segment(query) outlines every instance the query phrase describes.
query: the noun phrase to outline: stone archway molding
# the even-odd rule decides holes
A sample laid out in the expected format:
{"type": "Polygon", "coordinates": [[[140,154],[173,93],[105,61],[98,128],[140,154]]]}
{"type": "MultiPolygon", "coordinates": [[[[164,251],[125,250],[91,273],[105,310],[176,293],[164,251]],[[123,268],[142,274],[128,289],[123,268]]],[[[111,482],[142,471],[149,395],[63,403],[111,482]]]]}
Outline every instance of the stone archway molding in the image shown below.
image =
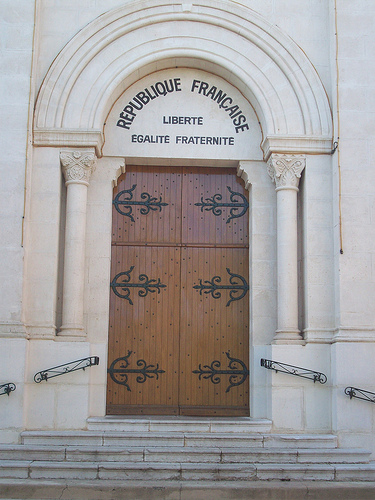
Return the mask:
{"type": "Polygon", "coordinates": [[[103,126],[111,106],[129,86],[140,78],[155,71],[178,66],[202,69],[222,77],[239,89],[255,109],[263,132],[262,148],[266,160],[272,152],[330,154],[332,143],[332,117],[327,96],[317,73],[305,54],[287,35],[252,10],[231,2],[196,0],[191,4],[167,0],[162,4],[152,1],[134,1],[100,16],[79,32],[62,50],[50,68],[43,82],[37,99],[34,123],[34,144],[38,146],[75,147],[94,147],[99,157],[104,141],[103,126]]]}

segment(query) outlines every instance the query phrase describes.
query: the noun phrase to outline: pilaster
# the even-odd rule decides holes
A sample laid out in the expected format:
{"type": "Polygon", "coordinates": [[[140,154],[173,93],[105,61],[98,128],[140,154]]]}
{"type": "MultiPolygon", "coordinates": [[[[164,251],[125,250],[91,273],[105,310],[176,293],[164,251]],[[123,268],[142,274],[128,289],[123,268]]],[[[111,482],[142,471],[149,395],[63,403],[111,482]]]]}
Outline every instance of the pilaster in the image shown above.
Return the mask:
{"type": "Polygon", "coordinates": [[[85,335],[83,323],[84,295],[84,273],[86,230],[87,192],[91,174],[95,168],[96,158],[93,148],[88,150],[69,150],[60,152],[60,160],[65,179],[67,191],[64,262],[62,325],[58,336],[81,337],[85,335]]]}
{"type": "Polygon", "coordinates": [[[270,155],[268,163],[268,173],[276,186],[277,200],[277,328],[273,343],[302,343],[302,337],[298,327],[298,278],[297,255],[297,197],[299,180],[306,163],[305,155],[275,154],[270,155]]]}

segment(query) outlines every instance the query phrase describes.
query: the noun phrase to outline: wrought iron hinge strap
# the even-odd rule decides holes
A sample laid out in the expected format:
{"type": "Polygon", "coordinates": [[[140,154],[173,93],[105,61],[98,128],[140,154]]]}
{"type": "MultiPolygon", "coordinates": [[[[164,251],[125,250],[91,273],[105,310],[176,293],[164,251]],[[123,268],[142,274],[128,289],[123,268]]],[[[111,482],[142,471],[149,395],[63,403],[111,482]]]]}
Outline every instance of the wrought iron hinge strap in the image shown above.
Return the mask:
{"type": "Polygon", "coordinates": [[[146,382],[147,378],[155,378],[158,380],[160,374],[166,372],[159,368],[159,364],[154,365],[150,364],[148,365],[145,360],[139,359],[136,363],[139,368],[128,368],[129,364],[128,360],[132,353],[133,352],[129,350],[126,356],[115,359],[111,364],[107,371],[114,382],[118,384],[123,385],[131,392],[128,382],[128,374],[139,374],[136,378],[136,383],[142,383],[146,382]]]}
{"type": "Polygon", "coordinates": [[[199,369],[192,372],[199,375],[199,380],[204,379],[211,379],[212,384],[217,384],[221,382],[220,376],[225,375],[229,375],[229,385],[225,392],[228,393],[232,387],[238,386],[244,383],[249,375],[249,371],[243,361],[230,356],[229,352],[225,352],[229,362],[229,369],[221,369],[221,361],[215,360],[209,365],[205,365],[202,367],[199,363],[199,369]]]}
{"type": "Polygon", "coordinates": [[[222,195],[218,193],[214,194],[211,198],[207,198],[204,200],[202,195],[200,203],[195,203],[195,206],[200,206],[201,212],[206,211],[211,211],[216,216],[220,216],[222,213],[222,208],[230,208],[230,214],[226,222],[228,224],[232,219],[241,217],[247,212],[249,205],[248,201],[244,195],[238,192],[233,191],[228,185],[227,188],[230,193],[230,202],[221,202],[222,198],[222,195]],[[236,199],[238,196],[240,200],[236,199]],[[239,213],[235,212],[241,210],[239,213]]]}
{"type": "Polygon", "coordinates": [[[134,268],[132,265],[129,270],[125,272],[118,273],[112,281],[110,285],[113,291],[117,296],[126,300],[132,305],[134,305],[130,297],[130,288],[142,288],[138,292],[138,294],[141,298],[147,296],[149,292],[153,294],[156,290],[159,294],[161,288],[166,288],[167,285],[161,283],[160,278],[156,279],[149,279],[146,274],[139,274],[139,283],[130,283],[130,275],[134,268]],[[117,282],[119,278],[123,278],[121,282],[117,282]],[[121,289],[123,293],[119,292],[117,288],[121,289]]]}
{"type": "Polygon", "coordinates": [[[34,375],[34,380],[37,384],[44,380],[46,381],[49,379],[75,371],[80,370],[85,370],[85,368],[90,367],[95,365],[99,365],[99,356],[92,356],[60,365],[44,370],[39,372],[34,375]]]}
{"type": "Polygon", "coordinates": [[[361,389],[353,387],[346,387],[345,390],[345,394],[349,396],[351,398],[349,399],[355,398],[370,402],[375,403],[375,393],[361,389]]]}
{"type": "Polygon", "coordinates": [[[262,367],[273,370],[277,372],[285,373],[296,376],[312,380],[315,382],[319,382],[323,384],[327,382],[327,378],[325,374],[315,371],[275,361],[261,358],[260,363],[262,367]]]}
{"type": "Polygon", "coordinates": [[[199,279],[199,284],[192,287],[199,290],[201,296],[203,291],[206,294],[211,294],[214,299],[218,299],[222,296],[220,290],[230,290],[230,300],[226,303],[227,308],[233,301],[241,300],[246,294],[249,289],[249,286],[244,277],[233,273],[228,268],[226,269],[230,277],[230,285],[220,285],[221,281],[221,277],[215,276],[210,280],[212,281],[199,279]]]}
{"type": "Polygon", "coordinates": [[[147,215],[150,211],[154,211],[158,210],[161,211],[163,206],[167,206],[169,204],[162,201],[161,195],[158,201],[156,197],[153,197],[148,193],[145,192],[141,193],[141,201],[133,200],[133,192],[137,186],[135,183],[130,189],[124,190],[118,193],[113,201],[113,204],[119,213],[130,218],[132,222],[135,222],[134,218],[132,214],[132,206],[142,206],[140,213],[143,215],[147,215]],[[126,211],[122,210],[125,209],[126,211]]]}
{"type": "Polygon", "coordinates": [[[16,389],[16,385],[13,383],[6,383],[0,385],[0,395],[5,395],[5,394],[9,396],[11,392],[15,391],[16,389]]]}

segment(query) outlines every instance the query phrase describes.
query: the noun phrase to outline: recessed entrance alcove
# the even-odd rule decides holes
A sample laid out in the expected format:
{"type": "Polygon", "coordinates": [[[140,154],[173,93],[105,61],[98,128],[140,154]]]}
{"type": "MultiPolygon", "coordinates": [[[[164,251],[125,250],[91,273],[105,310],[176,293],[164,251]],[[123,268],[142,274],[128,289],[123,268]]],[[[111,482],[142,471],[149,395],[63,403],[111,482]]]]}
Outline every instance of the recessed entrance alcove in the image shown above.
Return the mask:
{"type": "Polygon", "coordinates": [[[250,334],[249,300],[251,287],[249,217],[252,212],[252,204],[238,164],[244,158],[251,159],[254,167],[263,164],[260,126],[254,110],[239,90],[222,78],[202,70],[182,67],[152,73],[130,86],[116,101],[105,121],[103,154],[106,158],[125,157],[125,171],[117,180],[113,195],[111,277],[108,356],[107,414],[122,415],[249,416],[250,334]]]}

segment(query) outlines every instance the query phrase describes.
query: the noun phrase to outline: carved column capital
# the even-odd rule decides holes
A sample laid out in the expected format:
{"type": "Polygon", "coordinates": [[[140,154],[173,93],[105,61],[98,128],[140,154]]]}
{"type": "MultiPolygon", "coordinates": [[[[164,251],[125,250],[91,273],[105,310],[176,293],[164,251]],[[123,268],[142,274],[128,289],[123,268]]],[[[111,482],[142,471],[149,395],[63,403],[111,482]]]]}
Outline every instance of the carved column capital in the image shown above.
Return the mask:
{"type": "Polygon", "coordinates": [[[298,191],[299,180],[302,172],[306,164],[306,159],[304,155],[298,155],[278,154],[274,153],[270,157],[267,170],[272,180],[276,185],[276,190],[287,189],[292,189],[298,191]]]}
{"type": "Polygon", "coordinates": [[[91,174],[95,170],[96,158],[95,153],[91,150],[78,150],[74,151],[70,150],[71,151],[60,151],[60,160],[65,179],[65,184],[67,185],[75,183],[88,186],[91,174]]]}

